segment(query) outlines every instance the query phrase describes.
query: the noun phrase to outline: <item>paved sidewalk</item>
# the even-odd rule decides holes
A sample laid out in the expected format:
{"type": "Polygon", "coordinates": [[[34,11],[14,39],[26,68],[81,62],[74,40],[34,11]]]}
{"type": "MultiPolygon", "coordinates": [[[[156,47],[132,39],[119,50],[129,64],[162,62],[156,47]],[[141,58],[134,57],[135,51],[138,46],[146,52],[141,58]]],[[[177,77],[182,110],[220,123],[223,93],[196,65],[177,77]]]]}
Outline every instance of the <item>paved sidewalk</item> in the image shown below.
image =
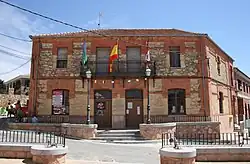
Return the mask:
{"type": "MultiPolygon", "coordinates": [[[[105,162],[91,161],[75,160],[67,160],[67,164],[144,164],[142,163],[125,163],[109,162],[105,162]]],[[[31,160],[15,159],[0,159],[0,163],[3,164],[11,164],[9,163],[14,164],[33,164],[31,160]]],[[[250,164],[250,162],[196,162],[196,164],[226,164],[224,163],[229,164],[250,164]]]]}
{"type": "MultiPolygon", "coordinates": [[[[66,164],[144,164],[142,163],[125,163],[109,162],[105,162],[93,161],[77,160],[68,160],[67,159],[66,164]]],[[[0,159],[0,164],[11,164],[9,163],[14,164],[34,164],[31,160],[17,159],[0,159]]]]}

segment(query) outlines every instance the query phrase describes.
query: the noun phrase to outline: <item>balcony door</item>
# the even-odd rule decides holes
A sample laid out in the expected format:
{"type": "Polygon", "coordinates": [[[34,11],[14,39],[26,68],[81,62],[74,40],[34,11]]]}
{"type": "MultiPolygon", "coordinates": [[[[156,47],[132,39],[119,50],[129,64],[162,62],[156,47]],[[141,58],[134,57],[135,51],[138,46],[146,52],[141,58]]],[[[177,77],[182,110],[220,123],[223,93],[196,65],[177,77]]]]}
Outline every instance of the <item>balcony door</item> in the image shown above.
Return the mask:
{"type": "Polygon", "coordinates": [[[104,75],[108,74],[109,57],[110,53],[110,48],[97,48],[96,57],[96,74],[99,75],[104,75]]]}
{"type": "Polygon", "coordinates": [[[137,73],[141,72],[141,52],[140,47],[127,47],[126,53],[127,65],[127,72],[130,73],[137,73]]]}

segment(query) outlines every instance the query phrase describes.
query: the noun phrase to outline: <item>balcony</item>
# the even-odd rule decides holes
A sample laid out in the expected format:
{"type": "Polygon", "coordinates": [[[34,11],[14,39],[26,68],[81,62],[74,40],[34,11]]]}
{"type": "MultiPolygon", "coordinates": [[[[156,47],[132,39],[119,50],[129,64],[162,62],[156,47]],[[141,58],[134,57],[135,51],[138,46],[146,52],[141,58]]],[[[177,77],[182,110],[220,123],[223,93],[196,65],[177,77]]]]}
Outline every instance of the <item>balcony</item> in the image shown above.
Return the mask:
{"type": "MultiPolygon", "coordinates": [[[[112,72],[109,72],[109,62],[107,61],[89,61],[88,66],[87,68],[87,66],[81,66],[81,73],[80,71],[81,76],[85,77],[86,76],[86,72],[88,69],[89,66],[90,71],[91,70],[93,78],[94,77],[144,77],[145,75],[146,67],[147,63],[142,61],[114,61],[112,65],[112,72]]],[[[148,65],[151,70],[151,76],[154,76],[155,74],[155,62],[149,62],[148,65]]]]}

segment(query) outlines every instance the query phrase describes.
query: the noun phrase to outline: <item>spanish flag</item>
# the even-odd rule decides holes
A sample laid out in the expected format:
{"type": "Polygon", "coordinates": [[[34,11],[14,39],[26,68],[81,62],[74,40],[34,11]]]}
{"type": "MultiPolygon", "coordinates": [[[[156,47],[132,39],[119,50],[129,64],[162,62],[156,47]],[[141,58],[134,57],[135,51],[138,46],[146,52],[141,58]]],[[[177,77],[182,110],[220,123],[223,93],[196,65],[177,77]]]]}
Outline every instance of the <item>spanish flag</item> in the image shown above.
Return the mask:
{"type": "Polygon", "coordinates": [[[114,60],[118,59],[118,44],[114,45],[114,46],[110,54],[109,59],[109,72],[112,72],[113,62],[114,60]]]}

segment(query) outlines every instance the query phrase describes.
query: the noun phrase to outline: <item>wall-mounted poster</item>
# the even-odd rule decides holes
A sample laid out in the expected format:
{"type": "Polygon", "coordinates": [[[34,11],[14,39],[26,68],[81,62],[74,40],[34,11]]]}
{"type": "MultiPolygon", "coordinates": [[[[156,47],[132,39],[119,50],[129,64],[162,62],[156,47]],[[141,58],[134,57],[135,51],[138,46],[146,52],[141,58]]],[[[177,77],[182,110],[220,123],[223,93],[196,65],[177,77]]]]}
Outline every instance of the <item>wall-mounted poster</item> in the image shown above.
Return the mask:
{"type": "Polygon", "coordinates": [[[137,106],[137,115],[140,115],[140,106],[137,106]]]}
{"type": "Polygon", "coordinates": [[[105,102],[98,102],[96,105],[96,115],[99,116],[103,116],[104,114],[105,106],[105,102]]]}
{"type": "Polygon", "coordinates": [[[59,115],[70,114],[68,113],[69,111],[69,91],[67,90],[53,90],[52,95],[52,113],[56,115],[61,114],[59,115]]]}
{"type": "Polygon", "coordinates": [[[55,107],[62,107],[63,97],[62,91],[53,91],[52,101],[52,105],[55,107]]]}
{"type": "Polygon", "coordinates": [[[133,102],[128,102],[127,105],[128,110],[129,109],[133,109],[133,102]]]}

